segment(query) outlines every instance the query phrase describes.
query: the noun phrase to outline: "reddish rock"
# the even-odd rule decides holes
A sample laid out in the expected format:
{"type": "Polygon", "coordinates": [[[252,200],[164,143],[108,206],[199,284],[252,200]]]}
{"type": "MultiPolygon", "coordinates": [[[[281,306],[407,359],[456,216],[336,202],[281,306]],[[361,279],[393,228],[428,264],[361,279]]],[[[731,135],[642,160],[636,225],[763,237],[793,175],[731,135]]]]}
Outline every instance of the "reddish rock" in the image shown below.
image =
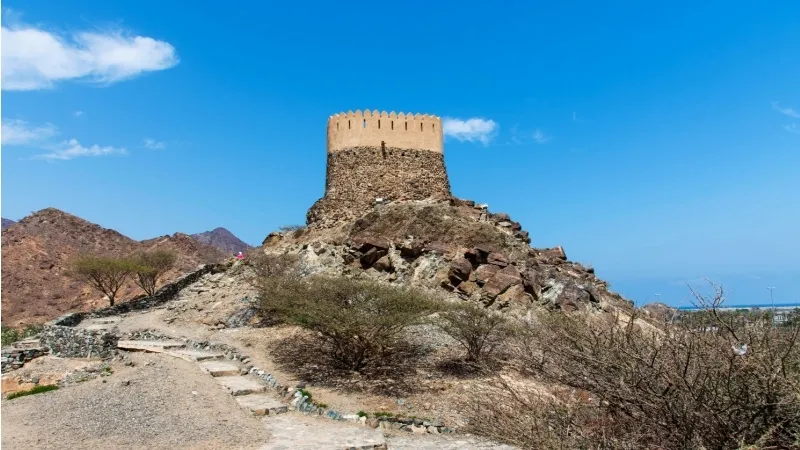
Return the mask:
{"type": "Polygon", "coordinates": [[[455,260],[451,262],[449,271],[448,276],[453,284],[455,285],[461,282],[469,279],[470,274],[472,271],[472,267],[471,262],[464,258],[460,258],[455,260]]]}
{"type": "Polygon", "coordinates": [[[510,287],[516,284],[522,284],[522,278],[518,270],[513,266],[507,266],[496,273],[488,280],[484,286],[484,291],[491,296],[496,296],[506,291],[510,287]]]}
{"type": "Polygon", "coordinates": [[[369,236],[362,236],[360,237],[355,237],[351,239],[350,246],[363,253],[367,253],[370,249],[387,250],[391,244],[388,239],[369,236]]]}
{"type": "Polygon", "coordinates": [[[533,296],[535,299],[539,299],[540,286],[540,282],[538,274],[533,269],[528,269],[522,274],[524,290],[533,296]]]}
{"type": "Polygon", "coordinates": [[[476,267],[482,264],[486,264],[488,259],[489,254],[495,250],[488,247],[480,246],[476,246],[476,247],[465,252],[465,258],[467,259],[476,267]]]}
{"type": "Polygon", "coordinates": [[[384,255],[375,262],[372,267],[379,271],[387,272],[391,271],[392,267],[391,262],[388,255],[384,255]]]}
{"type": "Polygon", "coordinates": [[[533,298],[526,292],[522,284],[517,284],[510,287],[497,298],[502,303],[509,306],[513,306],[528,307],[532,302],[533,298]]]}
{"type": "Polygon", "coordinates": [[[479,289],[480,289],[478,285],[474,282],[470,281],[467,281],[460,283],[457,288],[460,291],[469,296],[479,289]]]}
{"type": "Polygon", "coordinates": [[[567,259],[564,249],[560,246],[549,249],[544,249],[539,252],[539,256],[546,259],[565,260],[567,259]]]}
{"type": "Polygon", "coordinates": [[[474,272],[475,280],[478,285],[482,286],[490,280],[500,269],[498,266],[494,265],[485,264],[477,268],[478,269],[474,272]]]}
{"type": "Polygon", "coordinates": [[[367,268],[371,266],[381,258],[387,254],[387,250],[372,247],[365,253],[360,257],[360,262],[363,268],[367,268]]]}
{"type": "Polygon", "coordinates": [[[510,263],[507,257],[501,253],[497,252],[493,252],[488,255],[487,259],[487,263],[503,267],[507,266],[510,263]]]}
{"type": "Polygon", "coordinates": [[[412,259],[416,258],[422,254],[425,247],[424,242],[418,239],[411,239],[404,242],[398,246],[400,253],[401,257],[408,259],[412,259]]]}

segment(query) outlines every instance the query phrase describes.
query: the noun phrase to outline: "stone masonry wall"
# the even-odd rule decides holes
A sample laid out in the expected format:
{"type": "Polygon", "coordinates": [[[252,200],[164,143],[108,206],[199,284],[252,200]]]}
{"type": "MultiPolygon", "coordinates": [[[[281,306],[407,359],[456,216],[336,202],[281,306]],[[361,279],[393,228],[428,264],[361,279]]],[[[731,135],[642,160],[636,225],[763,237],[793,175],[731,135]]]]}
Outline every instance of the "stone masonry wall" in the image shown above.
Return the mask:
{"type": "Polygon", "coordinates": [[[376,198],[381,198],[385,201],[402,200],[420,200],[430,198],[438,198],[445,199],[450,197],[450,188],[442,153],[427,150],[409,149],[387,146],[383,148],[379,147],[362,146],[344,149],[328,153],[326,184],[325,196],[312,206],[307,215],[308,224],[331,221],[335,222],[355,218],[367,212],[374,206],[376,198]]]}
{"type": "Polygon", "coordinates": [[[74,313],[63,316],[45,325],[39,336],[42,347],[48,349],[51,354],[62,357],[109,357],[115,352],[118,338],[111,330],[92,330],[76,327],[81,321],[88,318],[98,318],[119,315],[133,311],[149,309],[164,303],[175,297],[181,290],[200,279],[204,274],[224,271],[228,266],[224,264],[211,264],[202,266],[194,272],[188,274],[176,281],[163,286],[151,297],[142,297],[110,307],[88,312],[74,313]]]}

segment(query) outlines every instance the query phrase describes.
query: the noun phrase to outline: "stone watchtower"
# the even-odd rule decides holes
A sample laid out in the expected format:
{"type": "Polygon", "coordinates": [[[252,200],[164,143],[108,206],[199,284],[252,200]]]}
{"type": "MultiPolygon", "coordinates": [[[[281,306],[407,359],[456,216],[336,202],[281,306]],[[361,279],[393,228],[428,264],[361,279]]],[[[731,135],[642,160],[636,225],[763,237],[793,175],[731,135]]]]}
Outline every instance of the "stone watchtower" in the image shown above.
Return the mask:
{"type": "Polygon", "coordinates": [[[420,200],[428,198],[450,198],[449,183],[444,164],[442,123],[440,117],[418,114],[390,113],[367,110],[335,114],[329,118],[327,128],[327,165],[325,195],[312,206],[307,215],[307,223],[336,221],[350,219],[363,215],[375,205],[377,198],[383,201],[404,200],[420,200]]]}

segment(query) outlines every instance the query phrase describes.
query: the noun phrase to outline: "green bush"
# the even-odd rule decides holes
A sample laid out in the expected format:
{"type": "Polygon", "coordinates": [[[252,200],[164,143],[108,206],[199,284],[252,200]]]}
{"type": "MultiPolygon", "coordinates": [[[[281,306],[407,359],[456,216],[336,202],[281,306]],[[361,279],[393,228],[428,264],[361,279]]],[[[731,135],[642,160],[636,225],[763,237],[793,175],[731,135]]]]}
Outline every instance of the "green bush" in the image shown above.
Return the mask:
{"type": "Polygon", "coordinates": [[[370,281],[358,281],[345,278],[314,277],[303,279],[292,277],[266,277],[259,283],[262,312],[276,314],[281,321],[299,326],[317,333],[330,357],[342,368],[359,371],[365,368],[367,364],[390,354],[401,332],[408,326],[421,322],[422,318],[436,310],[436,304],[425,295],[411,289],[397,288],[370,281]]]}
{"type": "Polygon", "coordinates": [[[440,329],[459,343],[466,352],[466,360],[471,363],[487,363],[493,358],[495,351],[511,334],[511,328],[508,321],[501,313],[487,310],[480,305],[473,303],[460,303],[451,306],[441,313],[434,323],[440,329]]]}
{"type": "Polygon", "coordinates": [[[30,389],[9,394],[5,399],[9,400],[25,396],[56,390],[59,388],[57,385],[37,385],[30,389]]]}
{"type": "Polygon", "coordinates": [[[23,328],[18,329],[2,325],[0,327],[2,331],[2,346],[10,345],[17,341],[26,339],[33,336],[37,335],[42,329],[41,325],[28,325],[23,328]]]}

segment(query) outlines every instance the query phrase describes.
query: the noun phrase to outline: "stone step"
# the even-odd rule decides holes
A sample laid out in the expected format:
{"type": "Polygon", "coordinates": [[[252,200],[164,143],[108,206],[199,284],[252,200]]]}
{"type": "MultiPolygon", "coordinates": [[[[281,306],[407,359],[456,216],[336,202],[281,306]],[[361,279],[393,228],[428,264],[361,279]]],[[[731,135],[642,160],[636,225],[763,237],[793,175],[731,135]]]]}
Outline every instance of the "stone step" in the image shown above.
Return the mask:
{"type": "Polygon", "coordinates": [[[168,350],[181,349],[185,347],[184,343],[179,341],[163,340],[164,341],[154,340],[120,340],[117,344],[117,348],[125,350],[142,351],[155,352],[162,353],[168,350]]]}
{"type": "Polygon", "coordinates": [[[266,450],[283,450],[354,449],[387,450],[387,442],[382,430],[355,424],[337,421],[331,421],[326,419],[289,412],[289,413],[265,417],[264,422],[266,427],[271,436],[269,440],[261,449],[266,450]]]}
{"type": "Polygon", "coordinates": [[[288,407],[276,399],[265,394],[248,394],[234,397],[239,405],[244,408],[250,410],[253,414],[261,416],[268,415],[273,415],[285,413],[288,411],[288,407]]]}
{"type": "Polygon", "coordinates": [[[91,330],[109,330],[115,327],[122,319],[122,317],[116,316],[108,316],[110,317],[87,319],[82,321],[78,324],[76,328],[91,330]]]}
{"type": "Polygon", "coordinates": [[[194,362],[211,360],[224,358],[224,354],[217,352],[206,351],[186,349],[179,349],[177,350],[170,351],[166,353],[175,357],[181,358],[185,360],[194,362]]]}
{"type": "Polygon", "coordinates": [[[243,376],[222,376],[213,378],[224,386],[232,395],[237,396],[264,392],[266,390],[266,386],[254,380],[254,379],[243,376]]]}
{"type": "Polygon", "coordinates": [[[211,360],[205,361],[199,363],[200,368],[214,377],[225,376],[232,376],[239,375],[241,371],[240,367],[232,363],[222,361],[211,360]]]}

